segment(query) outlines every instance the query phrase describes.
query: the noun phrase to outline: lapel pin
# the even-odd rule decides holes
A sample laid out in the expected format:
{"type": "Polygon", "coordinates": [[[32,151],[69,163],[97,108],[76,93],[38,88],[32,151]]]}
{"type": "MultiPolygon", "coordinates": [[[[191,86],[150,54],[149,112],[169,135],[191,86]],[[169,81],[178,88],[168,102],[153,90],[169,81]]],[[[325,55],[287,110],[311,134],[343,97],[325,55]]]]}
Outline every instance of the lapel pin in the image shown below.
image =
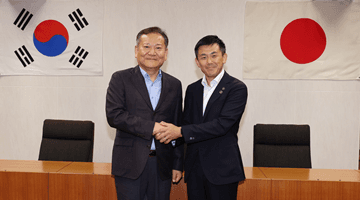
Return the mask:
{"type": "Polygon", "coordinates": [[[218,92],[221,94],[224,92],[222,90],[218,92]]]}
{"type": "Polygon", "coordinates": [[[225,87],[223,87],[222,90],[225,90],[225,87]]]}

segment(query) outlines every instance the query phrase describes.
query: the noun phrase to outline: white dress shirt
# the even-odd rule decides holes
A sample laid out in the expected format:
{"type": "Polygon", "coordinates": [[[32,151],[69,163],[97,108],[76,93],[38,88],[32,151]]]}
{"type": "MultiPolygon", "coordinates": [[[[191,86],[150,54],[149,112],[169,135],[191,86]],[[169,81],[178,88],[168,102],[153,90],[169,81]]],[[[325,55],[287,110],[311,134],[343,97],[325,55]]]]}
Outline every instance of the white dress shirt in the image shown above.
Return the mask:
{"type": "Polygon", "coordinates": [[[204,87],[203,92],[203,116],[208,102],[211,96],[218,84],[221,80],[224,74],[224,69],[222,69],[222,70],[210,83],[210,85],[208,85],[206,79],[205,74],[201,82],[204,87]]]}

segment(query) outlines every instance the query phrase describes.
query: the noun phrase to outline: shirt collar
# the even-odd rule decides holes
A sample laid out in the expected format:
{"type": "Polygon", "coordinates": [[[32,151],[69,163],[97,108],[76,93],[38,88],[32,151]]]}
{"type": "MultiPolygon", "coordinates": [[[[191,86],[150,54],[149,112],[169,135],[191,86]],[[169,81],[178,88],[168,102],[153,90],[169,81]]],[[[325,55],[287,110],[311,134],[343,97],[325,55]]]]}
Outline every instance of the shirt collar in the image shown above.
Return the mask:
{"type": "Polygon", "coordinates": [[[201,83],[202,83],[203,86],[213,87],[213,86],[218,84],[221,80],[224,74],[224,69],[222,69],[222,71],[214,78],[216,79],[214,79],[210,82],[210,86],[208,85],[206,80],[206,76],[204,75],[201,83]]]}
{"type": "MultiPolygon", "coordinates": [[[[147,72],[140,67],[139,66],[142,75],[143,75],[144,78],[149,79],[150,79],[150,77],[147,72]]],[[[162,77],[162,72],[160,68],[159,71],[157,78],[161,77],[160,78],[162,77]]]]}

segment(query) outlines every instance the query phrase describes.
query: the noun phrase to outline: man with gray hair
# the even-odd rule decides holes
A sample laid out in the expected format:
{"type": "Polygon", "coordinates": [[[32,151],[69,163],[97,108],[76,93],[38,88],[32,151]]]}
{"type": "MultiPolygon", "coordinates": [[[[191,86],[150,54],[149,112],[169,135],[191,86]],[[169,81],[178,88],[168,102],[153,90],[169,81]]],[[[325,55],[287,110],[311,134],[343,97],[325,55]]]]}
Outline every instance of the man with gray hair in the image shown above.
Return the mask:
{"type": "Polygon", "coordinates": [[[154,140],[153,132],[158,132],[161,126],[159,122],[163,121],[167,121],[174,124],[180,125],[182,112],[182,89],[181,82],[174,77],[164,72],[160,68],[167,59],[168,47],[168,38],[164,31],[157,27],[150,27],[139,32],[136,38],[135,54],[138,64],[136,67],[118,71],[113,74],[108,87],[106,99],[106,110],[107,120],[110,126],[116,129],[116,137],[114,143],[112,159],[112,174],[114,175],[118,199],[125,200],[145,200],[168,200],[170,195],[171,181],[178,182],[182,176],[183,164],[183,145],[175,145],[175,140],[167,144],[161,143],[157,140],[154,140]]]}

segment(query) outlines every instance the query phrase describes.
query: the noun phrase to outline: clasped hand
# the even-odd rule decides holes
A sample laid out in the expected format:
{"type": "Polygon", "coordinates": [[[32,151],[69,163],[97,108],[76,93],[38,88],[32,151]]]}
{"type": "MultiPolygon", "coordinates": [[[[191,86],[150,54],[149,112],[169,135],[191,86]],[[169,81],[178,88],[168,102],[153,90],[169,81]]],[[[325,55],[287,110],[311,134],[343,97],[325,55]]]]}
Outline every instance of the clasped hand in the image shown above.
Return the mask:
{"type": "Polygon", "coordinates": [[[155,122],[155,124],[153,132],[154,137],[162,143],[168,144],[169,143],[173,140],[178,139],[176,138],[182,137],[181,131],[181,127],[178,127],[170,123],[167,123],[162,121],[161,123],[155,122]]]}

